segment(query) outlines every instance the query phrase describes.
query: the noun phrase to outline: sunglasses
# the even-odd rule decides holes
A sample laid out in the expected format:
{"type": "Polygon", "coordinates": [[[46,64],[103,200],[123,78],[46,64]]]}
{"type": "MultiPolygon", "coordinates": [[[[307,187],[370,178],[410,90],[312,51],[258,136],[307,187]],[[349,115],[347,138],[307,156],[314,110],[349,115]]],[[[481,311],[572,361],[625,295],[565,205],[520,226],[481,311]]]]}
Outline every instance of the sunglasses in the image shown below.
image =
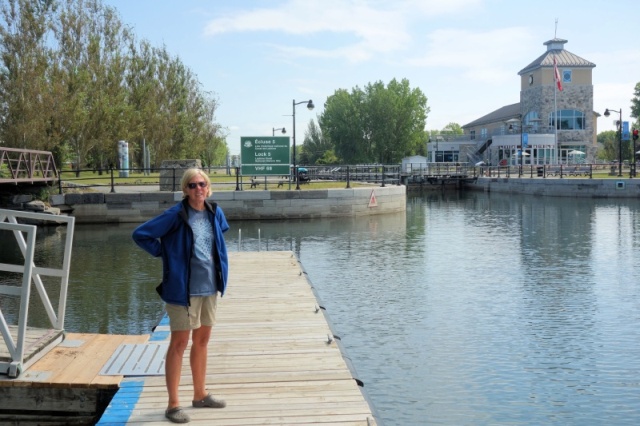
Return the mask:
{"type": "Polygon", "coordinates": [[[193,183],[188,183],[187,186],[190,189],[194,189],[198,186],[202,187],[200,188],[205,188],[207,185],[207,183],[203,181],[199,181],[201,182],[193,183]]]}

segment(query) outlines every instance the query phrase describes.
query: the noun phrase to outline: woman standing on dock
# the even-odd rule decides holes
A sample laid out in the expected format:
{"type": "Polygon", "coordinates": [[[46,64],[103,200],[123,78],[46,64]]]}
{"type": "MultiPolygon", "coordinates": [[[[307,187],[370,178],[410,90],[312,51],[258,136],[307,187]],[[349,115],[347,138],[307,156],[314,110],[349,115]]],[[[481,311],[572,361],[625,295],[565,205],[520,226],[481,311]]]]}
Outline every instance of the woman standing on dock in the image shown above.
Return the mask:
{"type": "Polygon", "coordinates": [[[171,334],[165,365],[166,384],[169,396],[165,417],[175,423],[188,423],[190,418],[180,405],[178,391],[184,354],[191,334],[192,341],[190,363],[193,381],[193,407],[223,408],[227,404],[222,400],[214,398],[206,389],[207,354],[209,341],[215,318],[218,291],[223,296],[226,287],[228,272],[228,258],[223,234],[229,227],[223,212],[216,204],[206,201],[211,194],[211,184],[208,175],[200,169],[192,168],[185,171],[181,181],[183,200],[156,217],[137,227],[133,233],[133,240],[151,255],[162,258],[163,270],[162,282],[156,289],[166,304],[166,311],[169,318],[171,334]]]}

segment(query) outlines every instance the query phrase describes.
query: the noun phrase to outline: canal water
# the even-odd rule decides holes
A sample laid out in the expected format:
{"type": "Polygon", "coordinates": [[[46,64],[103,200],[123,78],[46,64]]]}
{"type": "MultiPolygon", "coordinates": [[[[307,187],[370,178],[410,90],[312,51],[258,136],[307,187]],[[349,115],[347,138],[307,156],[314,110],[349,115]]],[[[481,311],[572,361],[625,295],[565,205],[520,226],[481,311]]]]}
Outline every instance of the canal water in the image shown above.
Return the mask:
{"type": "MultiPolygon", "coordinates": [[[[364,388],[382,423],[388,425],[640,425],[640,201],[545,198],[514,195],[452,192],[409,197],[406,213],[371,217],[301,221],[233,222],[226,236],[229,250],[292,250],[299,257],[364,388]]],[[[153,290],[160,277],[160,263],[135,246],[130,237],[133,225],[76,226],[66,325],[68,332],[147,334],[158,319],[162,306],[153,290]]],[[[38,258],[43,262],[55,262],[63,230],[53,229],[41,234],[38,258]]],[[[14,249],[6,242],[0,245],[0,257],[10,258],[14,249]]],[[[16,302],[4,299],[0,306],[4,313],[16,302]]],[[[32,302],[33,319],[38,322],[38,305],[32,302]]]]}

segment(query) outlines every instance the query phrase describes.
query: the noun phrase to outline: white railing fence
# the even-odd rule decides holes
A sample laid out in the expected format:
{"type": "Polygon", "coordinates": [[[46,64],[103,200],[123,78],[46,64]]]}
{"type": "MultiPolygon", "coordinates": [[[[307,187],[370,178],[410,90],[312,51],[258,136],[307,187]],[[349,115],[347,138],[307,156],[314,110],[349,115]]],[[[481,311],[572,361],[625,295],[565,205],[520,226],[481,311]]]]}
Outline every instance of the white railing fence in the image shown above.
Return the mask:
{"type": "MultiPolygon", "coordinates": [[[[63,330],[65,313],[75,217],[31,212],[17,211],[0,209],[0,233],[5,234],[12,232],[23,258],[23,264],[0,263],[0,271],[22,274],[21,286],[7,285],[0,285],[0,296],[6,295],[20,298],[16,339],[11,335],[10,328],[16,324],[7,324],[4,313],[0,309],[0,331],[8,350],[10,361],[0,360],[0,373],[4,372],[11,377],[16,377],[27,368],[24,364],[25,350],[25,340],[27,336],[28,312],[32,283],[35,287],[43,304],[52,328],[56,330],[63,330]],[[35,265],[34,258],[36,239],[37,225],[24,223],[35,223],[55,222],[67,224],[65,244],[61,268],[39,267],[35,265]],[[60,290],[57,310],[53,308],[42,280],[41,276],[58,277],[60,281],[60,290]]],[[[41,358],[45,353],[41,353],[37,358],[41,358]]]]}

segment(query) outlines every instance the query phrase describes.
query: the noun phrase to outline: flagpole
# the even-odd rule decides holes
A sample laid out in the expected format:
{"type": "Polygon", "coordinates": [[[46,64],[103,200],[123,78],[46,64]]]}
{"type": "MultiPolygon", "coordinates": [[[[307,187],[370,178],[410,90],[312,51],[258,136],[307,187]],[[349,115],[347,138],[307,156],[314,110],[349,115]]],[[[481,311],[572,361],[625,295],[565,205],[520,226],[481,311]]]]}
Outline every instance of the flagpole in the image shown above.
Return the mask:
{"type": "Polygon", "coordinates": [[[553,69],[554,77],[554,131],[556,151],[556,165],[560,163],[559,155],[558,134],[558,127],[557,104],[557,92],[559,89],[560,80],[559,79],[559,73],[557,67],[557,62],[556,55],[554,52],[553,56],[554,70],[553,69]]]}
{"type": "Polygon", "coordinates": [[[557,114],[557,84],[554,84],[554,131],[555,137],[556,155],[555,164],[558,165],[559,163],[559,155],[558,136],[557,127],[558,129],[557,114]]]}

